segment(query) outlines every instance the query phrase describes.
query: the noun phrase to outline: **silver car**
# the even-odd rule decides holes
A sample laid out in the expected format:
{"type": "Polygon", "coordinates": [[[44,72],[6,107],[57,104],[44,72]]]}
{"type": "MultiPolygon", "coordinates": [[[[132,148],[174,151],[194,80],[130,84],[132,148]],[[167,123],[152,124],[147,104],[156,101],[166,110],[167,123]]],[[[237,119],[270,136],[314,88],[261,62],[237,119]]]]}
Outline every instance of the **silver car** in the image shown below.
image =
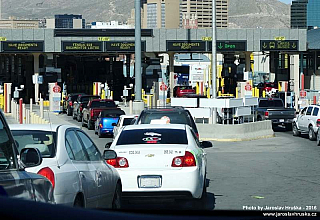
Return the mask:
{"type": "Polygon", "coordinates": [[[54,186],[55,203],[70,206],[78,206],[88,208],[97,208],[101,209],[110,208],[118,209],[121,205],[121,199],[122,187],[120,177],[116,169],[106,163],[106,160],[116,158],[116,153],[108,150],[109,156],[103,157],[94,143],[87,134],[76,126],[64,125],[47,125],[41,124],[23,125],[14,124],[10,125],[14,139],[19,143],[19,149],[30,148],[36,148],[41,152],[43,159],[43,163],[39,166],[29,169],[28,171],[40,174],[47,177],[54,186]]]}

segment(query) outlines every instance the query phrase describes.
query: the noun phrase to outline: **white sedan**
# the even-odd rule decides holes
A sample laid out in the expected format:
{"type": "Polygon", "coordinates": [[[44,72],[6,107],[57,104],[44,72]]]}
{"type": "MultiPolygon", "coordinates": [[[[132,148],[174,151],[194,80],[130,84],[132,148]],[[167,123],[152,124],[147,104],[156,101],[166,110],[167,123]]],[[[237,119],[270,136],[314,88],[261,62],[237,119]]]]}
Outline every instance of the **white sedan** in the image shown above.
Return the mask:
{"type": "MultiPolygon", "coordinates": [[[[27,171],[37,173],[48,178],[54,187],[54,191],[55,203],[70,206],[77,206],[89,208],[120,208],[121,204],[122,183],[118,172],[111,166],[106,163],[93,141],[81,130],[78,127],[66,125],[24,125],[12,124],[10,127],[15,140],[18,144],[19,152],[24,148],[38,148],[44,160],[41,165],[33,168],[26,169],[27,171]]],[[[115,152],[113,152],[115,156],[104,159],[116,158],[115,152]]]]}
{"type": "Polygon", "coordinates": [[[115,138],[124,126],[130,125],[133,119],[138,118],[138,115],[121,115],[118,121],[118,123],[114,126],[113,131],[113,137],[115,138]]]}
{"type": "Polygon", "coordinates": [[[123,197],[142,197],[181,198],[186,199],[190,198],[199,199],[204,198],[206,194],[206,154],[203,148],[213,147],[210,142],[199,142],[197,136],[188,125],[168,124],[161,125],[150,124],[138,125],[127,126],[122,129],[120,134],[116,137],[113,143],[109,143],[105,146],[117,152],[117,159],[109,160],[107,162],[115,167],[118,171],[122,180],[123,186],[123,197]]]}

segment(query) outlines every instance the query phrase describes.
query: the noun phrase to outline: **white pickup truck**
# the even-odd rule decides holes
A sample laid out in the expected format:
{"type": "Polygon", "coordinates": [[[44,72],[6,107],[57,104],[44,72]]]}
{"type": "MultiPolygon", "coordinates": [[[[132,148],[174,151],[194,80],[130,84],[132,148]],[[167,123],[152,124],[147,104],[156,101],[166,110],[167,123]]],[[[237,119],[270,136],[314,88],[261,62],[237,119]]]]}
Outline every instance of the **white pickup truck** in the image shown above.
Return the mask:
{"type": "Polygon", "coordinates": [[[320,111],[319,113],[320,106],[316,105],[311,105],[309,106],[304,108],[296,118],[294,119],[293,124],[293,134],[294,136],[298,136],[302,134],[308,134],[310,140],[316,140],[317,138],[318,129],[320,125],[320,111]]]}

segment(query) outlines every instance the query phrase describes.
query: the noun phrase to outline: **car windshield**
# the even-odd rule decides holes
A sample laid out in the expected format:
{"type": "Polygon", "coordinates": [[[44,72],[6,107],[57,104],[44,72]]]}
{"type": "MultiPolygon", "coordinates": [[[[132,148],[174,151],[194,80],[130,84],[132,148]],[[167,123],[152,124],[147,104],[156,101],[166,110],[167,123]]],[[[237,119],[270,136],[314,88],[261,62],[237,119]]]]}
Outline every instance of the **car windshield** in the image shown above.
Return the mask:
{"type": "Polygon", "coordinates": [[[181,85],[180,90],[191,90],[193,88],[190,86],[182,86],[181,85]]]}
{"type": "Polygon", "coordinates": [[[112,110],[108,111],[102,111],[101,113],[101,117],[106,118],[119,118],[120,116],[125,114],[125,112],[121,110],[117,110],[111,111],[112,110]]]}
{"type": "Polygon", "coordinates": [[[161,111],[157,112],[147,112],[143,113],[138,123],[139,124],[149,124],[154,122],[157,120],[166,120],[168,123],[173,124],[186,124],[191,126],[191,125],[186,114],[182,111],[176,112],[164,111],[161,111]]]}
{"type": "Polygon", "coordinates": [[[56,142],[57,144],[56,136],[56,132],[45,131],[29,130],[12,130],[12,133],[16,142],[17,142],[19,152],[24,148],[37,148],[40,152],[43,158],[54,158],[56,154],[56,142]]]}
{"type": "Polygon", "coordinates": [[[116,107],[115,103],[113,102],[115,101],[107,101],[101,100],[103,101],[93,101],[91,104],[91,108],[96,108],[111,107],[116,107]]]}
{"type": "Polygon", "coordinates": [[[9,137],[8,129],[5,128],[1,118],[0,123],[0,170],[16,169],[16,161],[15,156],[13,150],[13,144],[9,137]]]}
{"type": "Polygon", "coordinates": [[[185,130],[177,129],[137,129],[133,130],[126,130],[122,132],[121,133],[117,142],[117,145],[126,145],[147,144],[184,144],[182,145],[188,144],[186,132],[185,130]]]}
{"type": "Polygon", "coordinates": [[[123,126],[125,126],[130,125],[132,121],[134,118],[124,118],[123,122],[123,126]]]}
{"type": "Polygon", "coordinates": [[[280,100],[260,100],[259,105],[261,107],[284,107],[283,102],[280,100]]]}
{"type": "Polygon", "coordinates": [[[92,100],[95,99],[100,98],[97,96],[84,96],[86,97],[81,97],[80,102],[84,102],[82,103],[86,102],[87,103],[92,100]]]}

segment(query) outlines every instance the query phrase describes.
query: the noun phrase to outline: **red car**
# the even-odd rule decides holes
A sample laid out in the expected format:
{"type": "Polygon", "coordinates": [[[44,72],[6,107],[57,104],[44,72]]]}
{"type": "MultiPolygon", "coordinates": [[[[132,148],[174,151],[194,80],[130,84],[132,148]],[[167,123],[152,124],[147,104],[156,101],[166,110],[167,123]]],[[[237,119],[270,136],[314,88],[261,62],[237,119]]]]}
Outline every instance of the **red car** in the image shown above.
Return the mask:
{"type": "Polygon", "coordinates": [[[193,90],[192,86],[177,86],[175,87],[174,88],[173,93],[174,97],[185,97],[190,94],[194,94],[196,93],[194,89],[193,90]]]}

